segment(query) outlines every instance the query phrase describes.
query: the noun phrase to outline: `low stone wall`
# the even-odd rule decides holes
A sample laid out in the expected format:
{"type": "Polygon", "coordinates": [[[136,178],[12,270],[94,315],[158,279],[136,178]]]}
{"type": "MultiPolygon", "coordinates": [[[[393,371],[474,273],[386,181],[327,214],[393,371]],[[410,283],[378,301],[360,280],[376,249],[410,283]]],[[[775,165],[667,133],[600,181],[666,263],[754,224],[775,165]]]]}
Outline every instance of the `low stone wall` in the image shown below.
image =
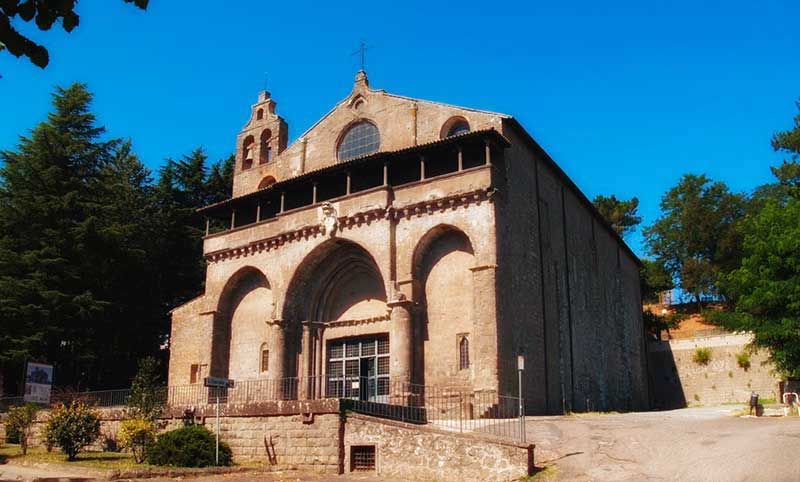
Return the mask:
{"type": "Polygon", "coordinates": [[[533,474],[533,445],[522,445],[501,441],[497,441],[470,434],[457,434],[425,426],[421,426],[355,414],[348,414],[344,428],[344,469],[349,472],[353,468],[351,457],[353,446],[375,446],[375,467],[378,475],[393,476],[429,481],[434,480],[441,482],[507,482],[533,474]]]}
{"type": "Polygon", "coordinates": [[[744,333],[715,336],[665,341],[651,341],[648,345],[649,367],[654,407],[664,409],[738,402],[747,404],[751,391],[757,392],[762,399],[772,398],[779,400],[779,381],[765,352],[750,353],[750,367],[746,369],[737,364],[737,355],[746,350],[752,338],[744,333]],[[706,365],[699,364],[693,360],[698,347],[710,349],[711,358],[706,365]]]}
{"type": "MultiPolygon", "coordinates": [[[[533,470],[533,445],[521,445],[472,434],[460,434],[429,427],[345,412],[337,399],[304,402],[267,402],[255,404],[222,406],[220,412],[220,438],[229,444],[236,462],[260,462],[268,470],[297,470],[337,474],[351,471],[352,446],[374,446],[376,457],[375,472],[380,475],[397,476],[423,481],[456,482],[473,481],[506,482],[528,475],[533,470]]],[[[101,430],[102,436],[90,449],[102,450],[104,437],[115,438],[124,415],[121,409],[99,409],[102,421],[101,430]]],[[[214,406],[202,406],[194,410],[195,421],[214,432],[216,422],[214,406]]],[[[161,422],[161,431],[172,430],[182,424],[183,410],[176,409],[166,413],[161,422]]],[[[40,433],[49,412],[41,411],[34,432],[32,446],[42,445],[40,433]]]]}

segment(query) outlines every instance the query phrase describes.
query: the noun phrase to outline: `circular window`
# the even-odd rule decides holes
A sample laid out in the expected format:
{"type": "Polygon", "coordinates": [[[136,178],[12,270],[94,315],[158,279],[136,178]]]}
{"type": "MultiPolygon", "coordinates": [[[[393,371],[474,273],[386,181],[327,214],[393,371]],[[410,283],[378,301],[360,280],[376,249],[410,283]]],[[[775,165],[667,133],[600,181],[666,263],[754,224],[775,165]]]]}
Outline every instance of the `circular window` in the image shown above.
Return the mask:
{"type": "Polygon", "coordinates": [[[380,146],[380,136],[377,127],[369,121],[360,121],[350,126],[342,138],[338,148],[338,157],[340,161],[343,161],[377,152],[380,146]]]}

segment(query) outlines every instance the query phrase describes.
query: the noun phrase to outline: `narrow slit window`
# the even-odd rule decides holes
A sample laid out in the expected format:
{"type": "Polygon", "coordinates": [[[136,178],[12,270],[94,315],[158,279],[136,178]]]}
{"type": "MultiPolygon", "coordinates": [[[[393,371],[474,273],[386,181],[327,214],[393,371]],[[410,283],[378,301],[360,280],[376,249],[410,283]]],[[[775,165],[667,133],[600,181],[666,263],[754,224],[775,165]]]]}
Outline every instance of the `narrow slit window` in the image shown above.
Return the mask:
{"type": "Polygon", "coordinates": [[[267,349],[262,349],[261,352],[260,371],[263,373],[268,371],[269,369],[269,350],[267,349]]]}
{"type": "Polygon", "coordinates": [[[464,370],[468,369],[470,365],[469,348],[469,342],[468,337],[462,336],[459,342],[459,370],[464,370]]]}

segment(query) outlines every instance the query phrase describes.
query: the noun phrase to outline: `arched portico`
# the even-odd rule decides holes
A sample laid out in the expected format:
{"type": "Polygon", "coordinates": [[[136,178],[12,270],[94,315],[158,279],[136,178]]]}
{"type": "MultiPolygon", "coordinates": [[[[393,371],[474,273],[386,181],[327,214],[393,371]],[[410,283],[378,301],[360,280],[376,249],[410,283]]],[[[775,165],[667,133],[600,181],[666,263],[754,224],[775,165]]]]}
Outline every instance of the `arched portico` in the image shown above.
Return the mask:
{"type": "Polygon", "coordinates": [[[212,340],[212,363],[210,369],[211,375],[239,379],[269,378],[280,375],[279,370],[282,365],[282,359],[280,333],[269,326],[268,321],[274,318],[274,304],[271,286],[265,275],[257,268],[249,266],[240,269],[229,278],[221,293],[214,318],[214,328],[212,340]],[[270,356],[264,361],[265,353],[270,356]]]}
{"type": "Polygon", "coordinates": [[[470,340],[474,335],[474,308],[476,295],[473,271],[475,264],[475,256],[472,242],[466,234],[455,226],[443,224],[434,227],[421,237],[414,251],[412,259],[413,295],[417,302],[418,336],[421,345],[416,357],[417,379],[420,383],[441,386],[456,386],[472,389],[472,357],[469,352],[470,340]]]}
{"type": "Polygon", "coordinates": [[[388,348],[393,336],[385,330],[380,329],[388,316],[386,283],[374,258],[364,247],[352,241],[335,238],[326,241],[312,250],[297,267],[287,289],[282,311],[282,317],[287,328],[294,327],[299,335],[296,339],[287,334],[287,352],[297,354],[299,377],[310,381],[301,385],[301,392],[318,396],[359,396],[364,389],[358,388],[361,378],[376,392],[378,377],[388,387],[388,348]],[[353,336],[347,327],[369,325],[359,336],[353,336]],[[327,388],[321,383],[323,379],[328,382],[327,388]]]}

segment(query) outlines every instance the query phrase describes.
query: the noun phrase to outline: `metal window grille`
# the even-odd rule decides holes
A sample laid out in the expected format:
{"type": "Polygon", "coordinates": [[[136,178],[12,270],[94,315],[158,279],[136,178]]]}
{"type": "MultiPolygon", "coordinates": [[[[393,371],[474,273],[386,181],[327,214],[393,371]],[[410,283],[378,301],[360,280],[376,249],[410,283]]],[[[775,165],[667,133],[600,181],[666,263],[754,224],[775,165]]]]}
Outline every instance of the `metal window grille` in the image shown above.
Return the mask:
{"type": "Polygon", "coordinates": [[[373,124],[367,121],[363,121],[352,125],[342,139],[338,151],[338,156],[340,161],[346,160],[370,154],[377,151],[380,145],[380,136],[377,127],[373,124]]]}
{"type": "Polygon", "coordinates": [[[375,471],[376,450],[375,446],[351,446],[351,471],[357,472],[360,471],[375,471]]]}
{"type": "Polygon", "coordinates": [[[468,369],[470,365],[469,350],[469,341],[467,337],[463,336],[459,343],[459,369],[462,370],[468,369]]]}
{"type": "Polygon", "coordinates": [[[389,342],[386,336],[355,338],[332,341],[328,346],[327,395],[331,397],[353,398],[366,397],[374,401],[389,394],[389,342]],[[367,364],[362,367],[362,361],[367,364]]]}
{"type": "Polygon", "coordinates": [[[470,128],[468,123],[461,121],[455,123],[449,130],[447,136],[453,136],[466,133],[470,131],[470,128]]]}

